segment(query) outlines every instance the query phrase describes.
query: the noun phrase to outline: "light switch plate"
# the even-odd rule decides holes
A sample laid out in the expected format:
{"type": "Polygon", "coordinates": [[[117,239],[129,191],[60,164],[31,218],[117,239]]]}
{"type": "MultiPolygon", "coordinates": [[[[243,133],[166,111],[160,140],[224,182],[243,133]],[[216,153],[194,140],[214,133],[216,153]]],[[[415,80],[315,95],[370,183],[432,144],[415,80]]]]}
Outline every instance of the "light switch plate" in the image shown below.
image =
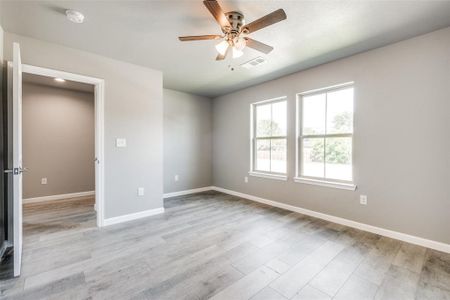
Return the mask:
{"type": "Polygon", "coordinates": [[[244,182],[247,183],[248,183],[248,177],[246,175],[244,178],[244,182]]]}
{"type": "Polygon", "coordinates": [[[127,146],[126,139],[124,138],[117,138],[116,141],[116,147],[125,147],[127,146]]]}
{"type": "Polygon", "coordinates": [[[138,196],[144,196],[144,188],[143,187],[139,187],[138,190],[138,196]]]}
{"type": "Polygon", "coordinates": [[[41,183],[42,185],[46,185],[47,183],[47,178],[41,178],[41,183]]]}
{"type": "Polygon", "coordinates": [[[175,175],[174,178],[175,181],[179,181],[179,175],[175,175]]]}

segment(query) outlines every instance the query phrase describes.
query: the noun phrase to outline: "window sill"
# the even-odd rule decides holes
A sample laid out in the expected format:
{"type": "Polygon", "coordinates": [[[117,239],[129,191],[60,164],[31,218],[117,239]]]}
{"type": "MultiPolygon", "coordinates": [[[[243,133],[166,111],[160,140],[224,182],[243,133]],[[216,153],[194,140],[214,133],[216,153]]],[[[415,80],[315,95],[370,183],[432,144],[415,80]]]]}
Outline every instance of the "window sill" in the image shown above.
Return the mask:
{"type": "Polygon", "coordinates": [[[251,171],[249,173],[250,176],[265,178],[270,179],[280,180],[283,181],[287,181],[287,175],[282,175],[267,173],[251,171]]]}
{"type": "Polygon", "coordinates": [[[351,183],[344,183],[327,181],[301,177],[295,177],[294,180],[295,182],[299,183],[315,185],[333,188],[340,189],[355,191],[357,186],[351,183]]]}

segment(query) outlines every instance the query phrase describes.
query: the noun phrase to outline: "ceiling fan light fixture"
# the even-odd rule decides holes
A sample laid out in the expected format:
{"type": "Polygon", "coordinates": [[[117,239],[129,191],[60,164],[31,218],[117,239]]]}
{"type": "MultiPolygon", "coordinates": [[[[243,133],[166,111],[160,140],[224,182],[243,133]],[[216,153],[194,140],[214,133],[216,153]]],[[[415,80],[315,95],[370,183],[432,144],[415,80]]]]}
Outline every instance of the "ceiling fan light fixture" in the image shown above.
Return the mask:
{"type": "Polygon", "coordinates": [[[79,24],[83,23],[85,18],[83,14],[80,12],[75,10],[69,9],[65,11],[65,12],[67,19],[74,23],[79,24]]]}
{"type": "Polygon", "coordinates": [[[242,51],[246,46],[246,40],[244,38],[240,37],[238,38],[236,38],[234,42],[234,47],[238,50],[242,51]]]}
{"type": "Polygon", "coordinates": [[[226,52],[229,46],[229,43],[225,40],[221,42],[215,46],[217,51],[218,51],[219,54],[224,55],[225,55],[226,52]]]}
{"type": "Polygon", "coordinates": [[[235,47],[234,46],[232,50],[233,58],[238,58],[242,56],[243,55],[243,51],[238,49],[235,47]]]}

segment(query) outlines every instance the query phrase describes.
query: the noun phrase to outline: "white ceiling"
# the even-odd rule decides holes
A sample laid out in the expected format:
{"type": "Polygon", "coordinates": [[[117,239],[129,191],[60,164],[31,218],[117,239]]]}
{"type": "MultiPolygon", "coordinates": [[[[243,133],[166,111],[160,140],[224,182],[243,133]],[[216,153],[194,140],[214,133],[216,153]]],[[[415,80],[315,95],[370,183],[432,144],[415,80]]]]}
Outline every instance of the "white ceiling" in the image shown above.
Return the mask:
{"type": "Polygon", "coordinates": [[[23,73],[23,82],[28,83],[47,86],[57,88],[69,90],[82,92],[93,93],[95,88],[94,85],[87,84],[73,81],[66,80],[65,82],[58,82],[53,79],[55,78],[50,77],[33,74],[27,73],[23,73]]]}
{"type": "Polygon", "coordinates": [[[230,92],[317,65],[442,28],[450,26],[450,1],[288,1],[220,1],[224,11],[238,10],[244,13],[247,23],[279,8],[283,8],[287,14],[287,20],[254,33],[252,37],[275,47],[274,51],[266,56],[267,62],[250,70],[237,66],[261,54],[251,49],[245,49],[245,54],[239,59],[229,59],[223,62],[215,62],[216,51],[214,46],[217,41],[179,42],[177,36],[184,35],[221,34],[220,29],[200,0],[124,1],[21,1],[1,1],[2,19],[4,30],[96,53],[117,59],[158,69],[164,72],[164,87],[212,97],[230,92]],[[80,25],[74,24],[66,20],[64,11],[69,8],[79,10],[85,14],[85,23],[80,25]],[[234,72],[229,70],[228,65],[235,66],[234,72]]]}

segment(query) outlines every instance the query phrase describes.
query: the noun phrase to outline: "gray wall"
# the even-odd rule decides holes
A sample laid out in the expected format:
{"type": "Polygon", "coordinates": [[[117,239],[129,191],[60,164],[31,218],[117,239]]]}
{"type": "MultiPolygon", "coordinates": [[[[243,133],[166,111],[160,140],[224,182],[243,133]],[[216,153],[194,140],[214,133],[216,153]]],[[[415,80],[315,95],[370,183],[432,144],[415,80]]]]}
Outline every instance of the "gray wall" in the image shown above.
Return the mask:
{"type": "Polygon", "coordinates": [[[212,139],[211,135],[212,127],[212,121],[211,100],[205,97],[197,96],[168,89],[164,89],[163,93],[164,103],[164,193],[167,193],[203,187],[212,185],[212,139]],[[175,175],[179,175],[179,181],[174,180],[175,175]]]}
{"type": "Polygon", "coordinates": [[[23,83],[22,111],[23,127],[23,164],[30,170],[23,175],[23,198],[29,198],[89,191],[95,191],[95,111],[94,107],[95,101],[93,93],[83,92],[29,83],[23,83]],[[43,177],[47,178],[47,184],[43,185],[40,181],[43,177]]]}
{"type": "Polygon", "coordinates": [[[20,42],[23,63],[55,69],[105,79],[105,85],[105,186],[105,217],[109,218],[156,208],[162,207],[163,181],[163,137],[162,73],[159,71],[111,59],[90,53],[5,32],[5,59],[12,59],[12,42],[20,42]],[[127,138],[127,148],[115,148],[115,138],[127,138]],[[137,194],[137,187],[145,187],[145,195],[140,197],[137,194]]]}
{"type": "Polygon", "coordinates": [[[373,225],[450,244],[450,157],[449,153],[450,145],[450,28],[425,35],[317,67],[217,98],[213,101],[213,184],[217,186],[373,225]],[[359,188],[355,192],[296,183],[292,180],[295,170],[295,93],[346,82],[355,81],[354,179],[359,188]],[[244,183],[244,176],[248,176],[249,166],[249,103],[280,96],[288,96],[288,172],[289,178],[287,182],[253,177],[249,177],[249,183],[244,183]],[[359,205],[359,194],[368,195],[368,206],[359,205]]]}

